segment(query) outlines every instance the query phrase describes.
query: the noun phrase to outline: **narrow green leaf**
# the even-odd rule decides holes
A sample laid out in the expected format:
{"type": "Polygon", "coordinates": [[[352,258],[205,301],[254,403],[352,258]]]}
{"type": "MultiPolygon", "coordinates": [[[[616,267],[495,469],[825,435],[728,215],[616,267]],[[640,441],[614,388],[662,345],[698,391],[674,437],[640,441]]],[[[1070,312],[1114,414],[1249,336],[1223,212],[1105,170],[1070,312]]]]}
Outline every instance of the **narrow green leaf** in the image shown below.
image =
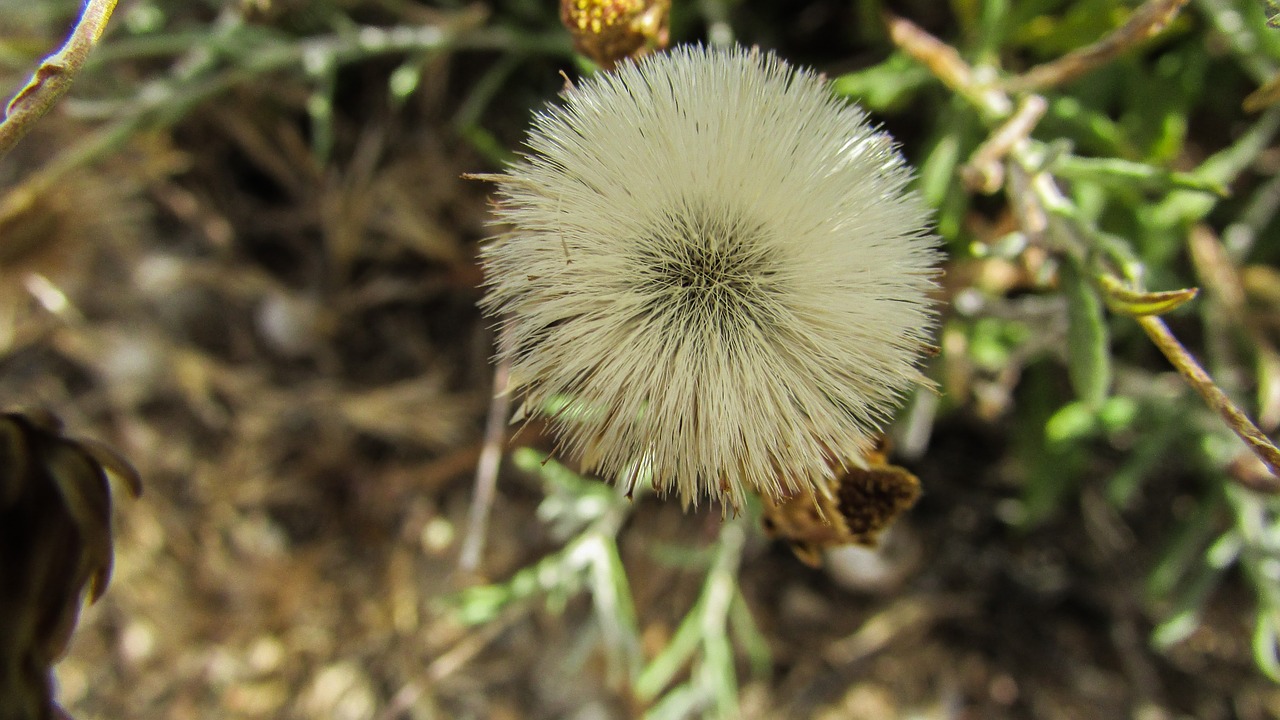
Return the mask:
{"type": "Polygon", "coordinates": [[[1174,310],[1197,296],[1199,288],[1190,288],[1170,291],[1152,292],[1141,292],[1128,289],[1118,279],[1106,274],[1102,274],[1096,277],[1103,291],[1103,296],[1108,308],[1117,313],[1133,317],[1140,317],[1165,314],[1174,310]]]}
{"type": "Polygon", "coordinates": [[[1106,399],[1111,382],[1111,370],[1108,333],[1102,306],[1096,291],[1070,259],[1062,264],[1059,273],[1062,290],[1067,300],[1068,320],[1068,367],[1070,379],[1079,398],[1090,410],[1098,410],[1106,399]]]}
{"type": "Polygon", "coordinates": [[[929,84],[932,78],[927,69],[901,52],[897,52],[882,62],[859,71],[842,75],[834,79],[831,84],[832,91],[836,94],[856,99],[867,108],[878,111],[883,111],[908,100],[915,92],[929,84]]]}
{"type": "Polygon", "coordinates": [[[1072,402],[1065,405],[1053,414],[1045,424],[1045,435],[1048,443],[1060,446],[1080,442],[1096,434],[1098,430],[1097,407],[1083,402],[1072,402]]]}
{"type": "Polygon", "coordinates": [[[954,136],[948,136],[940,139],[921,168],[919,182],[923,193],[932,204],[939,204],[952,183],[956,168],[960,158],[959,139],[954,136]]]}
{"type": "Polygon", "coordinates": [[[1219,495],[1217,499],[1201,502],[1192,514],[1181,522],[1174,537],[1156,565],[1148,575],[1146,592],[1153,600],[1162,601],[1178,586],[1186,583],[1195,566],[1204,564],[1204,552],[1212,542],[1217,531],[1217,519],[1222,503],[1219,495]]]}
{"type": "Polygon", "coordinates": [[[1215,568],[1204,561],[1196,565],[1193,577],[1182,586],[1172,614],[1152,631],[1152,642],[1160,649],[1166,649],[1184,640],[1200,626],[1203,608],[1209,596],[1218,585],[1225,570],[1215,568]]]}
{"type": "Polygon", "coordinates": [[[706,706],[708,701],[703,688],[696,687],[689,682],[676,687],[664,696],[644,715],[645,720],[683,720],[695,716],[698,710],[706,706]]]}
{"type": "Polygon", "coordinates": [[[690,611],[666,646],[642,671],[635,684],[635,692],[638,698],[647,702],[653,701],[692,657],[698,648],[701,634],[701,600],[690,611]]]}
{"type": "Polygon", "coordinates": [[[1260,669],[1273,681],[1280,682],[1280,655],[1277,650],[1277,629],[1272,615],[1263,611],[1259,611],[1252,639],[1252,649],[1255,660],[1260,669]]]}
{"type": "Polygon", "coordinates": [[[1071,155],[1060,155],[1052,164],[1053,173],[1065,180],[1090,181],[1112,187],[1129,187],[1135,184],[1148,189],[1163,190],[1183,189],[1209,193],[1225,198],[1229,193],[1225,185],[1213,178],[1206,178],[1194,174],[1172,171],[1150,165],[1117,158],[1090,158],[1071,155]]]}
{"type": "Polygon", "coordinates": [[[614,537],[599,537],[599,553],[591,564],[591,590],[606,655],[609,661],[607,669],[612,681],[633,680],[638,673],[640,661],[639,634],[632,594],[623,564],[614,537]]]}
{"type": "Polygon", "coordinates": [[[730,610],[730,628],[737,643],[746,652],[753,672],[760,677],[767,674],[772,664],[772,655],[767,639],[761,632],[752,616],[750,607],[740,587],[735,587],[735,594],[730,610]]]}
{"type": "Polygon", "coordinates": [[[698,676],[714,700],[718,716],[727,720],[738,717],[738,689],[733,650],[728,638],[723,632],[716,632],[703,637],[703,664],[699,669],[698,676]]]}
{"type": "Polygon", "coordinates": [[[1105,492],[1108,501],[1116,507],[1125,508],[1132,502],[1143,481],[1151,476],[1160,463],[1167,458],[1174,442],[1184,434],[1183,429],[1173,422],[1167,422],[1145,430],[1137,435],[1137,442],[1129,451],[1123,463],[1110,475],[1105,492]]]}

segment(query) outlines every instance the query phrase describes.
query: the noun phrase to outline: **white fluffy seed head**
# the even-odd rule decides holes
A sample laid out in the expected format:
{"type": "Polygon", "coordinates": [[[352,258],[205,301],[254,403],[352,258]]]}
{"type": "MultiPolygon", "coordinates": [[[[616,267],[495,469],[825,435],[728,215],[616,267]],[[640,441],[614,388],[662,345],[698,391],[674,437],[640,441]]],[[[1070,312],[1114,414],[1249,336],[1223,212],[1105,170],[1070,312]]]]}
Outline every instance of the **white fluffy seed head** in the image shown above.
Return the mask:
{"type": "Polygon", "coordinates": [[[911,175],[889,136],[870,127],[863,111],[834,97],[819,76],[754,51],[682,47],[584,80],[534,120],[526,155],[499,179],[497,220],[509,227],[483,251],[487,282],[484,310],[501,318],[505,341],[499,353],[511,362],[510,390],[523,394],[527,408],[548,414],[563,444],[591,470],[630,484],[648,476],[659,495],[674,491],[686,505],[707,497],[737,508],[748,490],[777,499],[800,492],[823,492],[835,466],[857,460],[906,390],[921,379],[917,364],[934,324],[929,299],[938,260],[926,206],[907,186],[911,175]]]}

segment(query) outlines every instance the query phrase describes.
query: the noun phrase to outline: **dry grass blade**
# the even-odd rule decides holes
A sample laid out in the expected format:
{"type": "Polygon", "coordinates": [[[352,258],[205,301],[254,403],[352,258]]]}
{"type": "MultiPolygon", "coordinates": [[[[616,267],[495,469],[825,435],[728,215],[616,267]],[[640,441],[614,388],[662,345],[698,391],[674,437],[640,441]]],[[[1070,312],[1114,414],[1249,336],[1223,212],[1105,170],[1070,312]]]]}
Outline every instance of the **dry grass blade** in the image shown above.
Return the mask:
{"type": "Polygon", "coordinates": [[[1001,161],[1018,143],[1027,139],[1047,110],[1047,102],[1040,96],[1032,95],[1023,99],[1015,113],[976,150],[969,162],[960,170],[962,178],[969,187],[987,194],[996,193],[1004,184],[1004,169],[1001,161]]]}
{"type": "Polygon", "coordinates": [[[973,70],[954,48],[940,40],[907,19],[886,12],[885,20],[891,39],[894,44],[923,65],[945,85],[969,100],[973,105],[992,118],[1002,119],[1014,110],[1012,102],[1004,92],[997,88],[982,86],[975,77],[973,70]]]}
{"type": "Polygon", "coordinates": [[[503,451],[511,399],[507,386],[511,363],[504,359],[495,368],[492,399],[486,424],[483,446],[476,469],[475,488],[468,517],[468,526],[459,559],[459,568],[468,573],[476,571],[482,555],[503,451]]]}

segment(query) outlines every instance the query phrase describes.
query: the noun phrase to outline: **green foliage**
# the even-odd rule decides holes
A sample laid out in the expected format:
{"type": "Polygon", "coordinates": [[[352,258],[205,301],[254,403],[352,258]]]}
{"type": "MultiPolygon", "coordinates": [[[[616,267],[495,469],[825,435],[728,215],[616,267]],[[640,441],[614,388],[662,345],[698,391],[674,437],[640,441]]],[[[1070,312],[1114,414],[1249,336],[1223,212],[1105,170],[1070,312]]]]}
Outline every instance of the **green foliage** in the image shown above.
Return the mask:
{"type": "Polygon", "coordinates": [[[645,717],[650,720],[676,720],[705,708],[705,715],[724,718],[738,717],[738,688],[734,640],[750,659],[756,674],[763,674],[769,668],[770,658],[767,643],[756,627],[747,603],[737,583],[738,565],[748,526],[742,520],[734,520],[722,529],[701,594],[663,650],[648,663],[636,679],[635,688],[638,698],[652,705],[645,717]],[[688,678],[672,687],[678,675],[687,668],[688,678]]]}
{"type": "Polygon", "coordinates": [[[1106,399],[1111,383],[1111,372],[1109,336],[1101,300],[1082,270],[1076,267],[1074,259],[1067,259],[1059,269],[1061,288],[1067,302],[1068,331],[1067,336],[1069,374],[1076,393],[1090,410],[1098,410],[1106,399]]]}
{"type": "Polygon", "coordinates": [[[839,94],[858,98],[866,108],[879,112],[892,111],[911,101],[912,97],[932,80],[926,70],[903,53],[896,52],[883,62],[860,71],[839,76],[832,81],[832,89],[839,94]]]}
{"type": "Polygon", "coordinates": [[[450,600],[458,619],[468,625],[489,623],[514,606],[541,598],[549,612],[562,613],[571,597],[584,592],[590,594],[602,645],[609,659],[611,675],[618,679],[635,675],[638,659],[638,633],[631,591],[617,545],[617,534],[630,509],[630,503],[604,484],[587,480],[533,450],[524,448],[512,457],[518,467],[541,476],[546,496],[537,513],[565,543],[561,549],[520,571],[505,583],[471,588],[450,600]]]}
{"type": "Polygon", "coordinates": [[[612,680],[633,688],[636,695],[649,709],[644,717],[654,720],[672,720],[696,715],[720,718],[738,717],[738,656],[745,657],[756,675],[766,672],[770,663],[767,643],[757,628],[738,582],[738,567],[752,520],[744,517],[725,523],[711,551],[691,557],[695,569],[706,572],[701,592],[662,651],[646,662],[640,658],[636,610],[618,547],[618,534],[633,505],[608,485],[583,477],[528,447],[513,454],[515,465],[542,478],[545,495],[537,514],[565,544],[535,564],[523,568],[505,582],[469,588],[446,602],[453,616],[469,626],[496,622],[503,615],[540,599],[549,612],[561,614],[572,597],[584,593],[591,599],[601,646],[609,660],[612,680]]]}
{"type": "MultiPolygon", "coordinates": [[[[950,4],[960,26],[956,50],[972,66],[975,88],[958,90],[920,81],[917,69],[904,68],[901,48],[877,66],[837,78],[834,88],[882,112],[918,112],[932,118],[917,182],[938,212],[939,231],[954,248],[975,248],[976,261],[1001,258],[1019,263],[1022,249],[1036,248],[1056,259],[1057,288],[1041,284],[1036,293],[1061,296],[1061,322],[1040,322],[990,298],[948,327],[965,339],[963,361],[984,374],[1019,377],[1013,448],[1024,484],[1018,522],[1034,524],[1061,512],[1082,486],[1097,483],[1118,508],[1130,507],[1147,483],[1178,482],[1169,469],[1200,475],[1197,509],[1179,520],[1175,540],[1150,575],[1150,598],[1164,620],[1154,634],[1158,645],[1169,646],[1195,630],[1204,605],[1232,567],[1242,568],[1257,600],[1253,648],[1260,669],[1279,678],[1276,644],[1280,582],[1275,544],[1280,532],[1273,499],[1228,485],[1243,448],[1190,391],[1171,397],[1144,361],[1131,317],[1164,314],[1192,300],[1197,282],[1223,282],[1202,266],[1193,277],[1184,261],[1188,235],[1203,223],[1231,223],[1241,206],[1257,211],[1262,192],[1250,169],[1280,132],[1280,109],[1273,107],[1249,118],[1240,110],[1243,94],[1274,77],[1280,64],[1280,34],[1273,31],[1280,5],[1252,0],[1200,0],[1158,37],[1092,71],[1040,91],[1047,111],[1028,137],[1012,147],[1004,167],[1009,209],[1020,228],[1004,239],[974,237],[975,192],[956,181],[982,141],[1010,117],[1010,109],[982,94],[1020,56],[1045,62],[1092,43],[1129,20],[1133,4],[1108,0],[1008,3],[1001,0],[956,0],[950,4]],[[1195,117],[1240,129],[1192,133],[1195,117]],[[1123,447],[1122,460],[1108,464],[1098,458],[1123,447]],[[1064,396],[1059,374],[1067,375],[1075,397],[1064,396]],[[999,313],[983,312],[983,306],[1007,308],[999,313]],[[1227,54],[1208,50],[1225,42],[1227,54]]],[[[1244,264],[1263,251],[1250,243],[1228,248],[1231,262],[1244,264]]],[[[1221,338],[1234,332],[1210,323],[1204,327],[1210,343],[1237,343],[1221,338]]],[[[1267,213],[1249,218],[1250,227],[1276,227],[1274,202],[1267,213]]],[[[1243,352],[1271,358],[1255,333],[1243,352]]],[[[1220,316],[1203,296],[1195,306],[1207,321],[1220,316]]],[[[1219,354],[1209,373],[1231,372],[1232,364],[1219,354]]],[[[1259,383],[1258,407],[1265,405],[1266,374],[1259,383]]]]}

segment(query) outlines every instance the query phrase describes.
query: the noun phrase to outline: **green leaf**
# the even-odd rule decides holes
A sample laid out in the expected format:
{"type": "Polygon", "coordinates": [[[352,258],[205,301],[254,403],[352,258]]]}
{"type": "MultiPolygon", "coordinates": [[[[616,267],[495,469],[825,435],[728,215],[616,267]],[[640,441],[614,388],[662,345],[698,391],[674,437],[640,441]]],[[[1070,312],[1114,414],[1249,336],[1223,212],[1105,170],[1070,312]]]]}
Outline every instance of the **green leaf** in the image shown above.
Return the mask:
{"type": "Polygon", "coordinates": [[[1049,441],[1047,424],[1061,406],[1057,368],[1050,371],[1047,363],[1028,366],[1024,374],[1020,421],[1014,431],[1014,452],[1025,473],[1022,494],[1023,512],[1013,521],[1022,526],[1031,527],[1053,515],[1076,488],[1089,462],[1087,448],[1080,443],[1060,443],[1049,441]]]}
{"type": "Polygon", "coordinates": [[[1170,291],[1152,292],[1135,291],[1127,288],[1117,279],[1107,274],[1097,275],[1097,280],[1103,291],[1103,296],[1108,308],[1117,313],[1133,317],[1140,317],[1165,314],[1174,310],[1194,298],[1199,293],[1198,288],[1190,288],[1170,291]]]}
{"type": "Polygon", "coordinates": [[[699,645],[702,633],[701,620],[702,601],[698,602],[684,618],[674,635],[663,649],[642,671],[635,683],[634,690],[638,698],[647,702],[656,699],[677,674],[692,658],[699,645]]]}
{"type": "Polygon", "coordinates": [[[1055,445],[1065,445],[1069,443],[1082,441],[1095,435],[1098,429],[1096,410],[1083,402],[1073,402],[1065,405],[1053,414],[1045,424],[1045,435],[1048,442],[1055,445]]]}
{"type": "Polygon", "coordinates": [[[1200,503],[1191,515],[1182,520],[1160,559],[1147,577],[1146,593],[1154,599],[1162,600],[1177,587],[1185,582],[1195,566],[1204,564],[1203,555],[1217,533],[1217,517],[1222,504],[1220,495],[1213,500],[1200,503]]]}
{"type": "Polygon", "coordinates": [[[752,616],[750,607],[740,587],[735,587],[735,594],[730,610],[729,623],[734,637],[747,654],[753,672],[760,677],[766,676],[772,664],[772,656],[768,641],[756,624],[752,616]]]}
{"type": "Polygon", "coordinates": [[[707,698],[703,688],[695,686],[691,683],[686,683],[672,689],[644,715],[645,720],[684,720],[694,716],[696,712],[707,705],[707,698]]]}
{"type": "Polygon", "coordinates": [[[1096,291],[1070,259],[1062,264],[1059,273],[1062,290],[1067,301],[1068,321],[1068,369],[1070,378],[1077,395],[1088,408],[1097,411],[1106,399],[1111,382],[1111,369],[1108,333],[1102,306],[1096,291]]]}
{"type": "Polygon", "coordinates": [[[1146,189],[1166,191],[1176,189],[1183,189],[1214,194],[1224,198],[1229,194],[1226,186],[1218,181],[1193,174],[1172,171],[1147,164],[1116,158],[1090,158],[1064,154],[1056,158],[1052,166],[1053,172],[1063,179],[1079,181],[1090,181],[1114,188],[1126,188],[1136,184],[1146,189]]]}
{"type": "Polygon", "coordinates": [[[1274,618],[1270,613],[1259,612],[1252,639],[1252,649],[1255,660],[1260,669],[1273,681],[1280,682],[1280,655],[1277,650],[1277,629],[1274,618]]]}
{"type": "Polygon", "coordinates": [[[1110,475],[1105,492],[1107,498],[1112,505],[1123,508],[1128,506],[1133,500],[1144,479],[1150,476],[1168,456],[1175,441],[1183,435],[1183,430],[1171,421],[1147,428],[1137,434],[1137,442],[1128,452],[1124,462],[1110,475]]]}
{"type": "Polygon", "coordinates": [[[1136,155],[1137,151],[1124,128],[1108,115],[1082,103],[1080,99],[1072,96],[1064,96],[1052,100],[1042,129],[1060,136],[1072,138],[1075,145],[1092,153],[1121,155],[1125,156],[1136,155]]]}
{"type": "Polygon", "coordinates": [[[717,628],[703,637],[703,664],[696,670],[701,684],[711,692],[719,717],[727,719],[738,717],[738,690],[733,649],[728,637],[723,633],[723,628],[717,628]]]}
{"type": "Polygon", "coordinates": [[[1225,570],[1214,567],[1202,559],[1195,567],[1193,576],[1179,588],[1179,597],[1175,600],[1175,611],[1152,631],[1152,642],[1159,648],[1164,650],[1180,642],[1190,636],[1201,623],[1202,610],[1209,596],[1218,585],[1225,570]]]}
{"type": "Polygon", "coordinates": [[[931,77],[927,69],[899,51],[878,64],[859,71],[842,75],[834,79],[831,84],[832,91],[838,95],[854,98],[870,110],[883,111],[905,102],[917,91],[930,83],[931,77]]]}

